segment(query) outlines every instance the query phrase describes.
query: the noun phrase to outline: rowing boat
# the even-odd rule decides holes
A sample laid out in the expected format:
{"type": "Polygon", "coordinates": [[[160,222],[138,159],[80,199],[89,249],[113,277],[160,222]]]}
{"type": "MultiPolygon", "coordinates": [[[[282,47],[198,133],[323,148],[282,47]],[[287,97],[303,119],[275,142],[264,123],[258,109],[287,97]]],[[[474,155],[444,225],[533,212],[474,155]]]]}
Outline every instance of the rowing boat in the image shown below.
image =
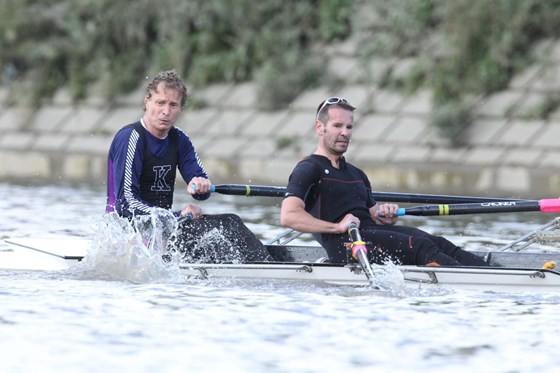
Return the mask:
{"type": "MultiPolygon", "coordinates": [[[[560,271],[543,268],[544,264],[553,261],[560,261],[560,253],[494,252],[480,252],[476,253],[484,257],[489,263],[500,267],[444,267],[396,266],[403,274],[404,281],[410,285],[441,286],[456,288],[484,290],[507,290],[524,291],[543,290],[560,291],[560,271]]],[[[203,279],[222,278],[309,281],[340,285],[369,285],[368,280],[359,264],[353,263],[345,265],[325,262],[325,251],[319,246],[286,245],[266,245],[275,261],[271,262],[240,264],[203,264],[183,263],[179,264],[186,276],[203,279]]],[[[41,239],[21,238],[4,240],[13,251],[13,259],[4,253],[0,267],[4,269],[16,270],[60,270],[69,268],[85,258],[91,241],[83,239],[41,239]]]]}
{"type": "MultiPolygon", "coordinates": [[[[560,274],[551,263],[560,261],[560,252],[520,252],[527,246],[543,239],[558,240],[549,230],[558,228],[560,217],[496,251],[473,251],[488,262],[492,267],[436,267],[414,266],[392,266],[402,273],[403,282],[408,286],[426,286],[481,290],[504,291],[560,291],[560,274]]],[[[326,259],[326,252],[322,247],[314,245],[294,245],[275,239],[268,242],[266,246],[274,260],[273,262],[234,264],[212,264],[180,263],[180,267],[187,277],[202,279],[229,278],[238,279],[285,280],[304,282],[315,282],[340,285],[364,286],[369,284],[368,279],[359,263],[341,264],[329,263],[326,259]]],[[[48,239],[26,238],[15,238],[3,240],[11,250],[0,255],[0,269],[9,270],[60,270],[69,268],[79,263],[87,254],[92,241],[79,238],[48,239]]],[[[385,266],[375,266],[375,272],[379,274],[384,271],[385,266]]]]}

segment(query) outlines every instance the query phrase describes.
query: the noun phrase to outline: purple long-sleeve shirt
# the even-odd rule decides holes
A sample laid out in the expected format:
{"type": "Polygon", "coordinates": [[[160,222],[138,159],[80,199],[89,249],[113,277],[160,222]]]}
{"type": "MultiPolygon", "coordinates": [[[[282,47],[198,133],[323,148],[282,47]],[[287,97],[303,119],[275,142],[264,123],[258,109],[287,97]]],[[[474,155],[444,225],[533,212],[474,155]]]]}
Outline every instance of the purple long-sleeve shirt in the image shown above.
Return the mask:
{"type": "MultiPolygon", "coordinates": [[[[140,121],[131,125],[123,127],[115,136],[111,145],[108,158],[107,212],[116,211],[119,215],[128,217],[138,214],[147,214],[155,207],[171,208],[153,198],[149,191],[154,190],[154,186],[147,185],[147,180],[161,189],[158,193],[170,197],[171,201],[174,190],[174,180],[175,168],[179,170],[183,180],[187,183],[194,177],[200,177],[209,178],[190,139],[182,130],[176,127],[172,127],[168,136],[164,139],[160,139],[150,134],[140,121]],[[167,174],[171,167],[159,167],[164,171],[155,173],[147,172],[144,163],[146,159],[153,161],[163,160],[173,167],[171,179],[164,180],[162,175],[167,174]],[[172,139],[177,139],[177,144],[171,143],[172,139]]],[[[208,198],[210,194],[192,195],[196,200],[203,200],[208,198]]]]}

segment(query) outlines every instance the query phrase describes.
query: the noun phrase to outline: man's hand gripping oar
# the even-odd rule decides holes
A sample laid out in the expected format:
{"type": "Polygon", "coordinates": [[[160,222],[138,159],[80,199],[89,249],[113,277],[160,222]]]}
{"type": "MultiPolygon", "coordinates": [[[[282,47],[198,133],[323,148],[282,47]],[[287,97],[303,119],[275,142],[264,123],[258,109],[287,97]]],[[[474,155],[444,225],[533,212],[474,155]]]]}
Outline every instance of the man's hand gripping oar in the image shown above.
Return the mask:
{"type": "Polygon", "coordinates": [[[352,241],[350,245],[351,252],[353,257],[359,262],[369,282],[372,287],[379,287],[375,280],[375,275],[372,268],[367,256],[367,249],[356,224],[352,221],[348,226],[348,233],[352,241]]]}

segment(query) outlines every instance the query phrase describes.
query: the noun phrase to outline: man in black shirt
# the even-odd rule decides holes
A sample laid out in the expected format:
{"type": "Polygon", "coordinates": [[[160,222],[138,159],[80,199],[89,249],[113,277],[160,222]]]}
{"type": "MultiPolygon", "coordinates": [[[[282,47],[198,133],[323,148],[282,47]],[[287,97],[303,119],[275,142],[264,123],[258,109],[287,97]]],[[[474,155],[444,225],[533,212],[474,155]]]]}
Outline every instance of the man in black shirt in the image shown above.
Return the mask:
{"type": "Polygon", "coordinates": [[[346,162],[343,155],[347,150],[352,136],[354,107],[344,98],[332,97],[319,104],[315,124],[315,130],[319,138],[316,151],[298,163],[291,174],[281,209],[281,224],[301,232],[312,233],[325,249],[331,262],[346,263],[348,259],[347,249],[348,237],[347,232],[349,224],[353,222],[360,228],[362,238],[367,244],[369,262],[381,264],[388,260],[398,264],[438,266],[483,266],[488,265],[483,259],[472,253],[461,249],[443,237],[435,236],[416,228],[396,225],[398,204],[378,204],[372,199],[370,182],[363,171],[346,162]]]}

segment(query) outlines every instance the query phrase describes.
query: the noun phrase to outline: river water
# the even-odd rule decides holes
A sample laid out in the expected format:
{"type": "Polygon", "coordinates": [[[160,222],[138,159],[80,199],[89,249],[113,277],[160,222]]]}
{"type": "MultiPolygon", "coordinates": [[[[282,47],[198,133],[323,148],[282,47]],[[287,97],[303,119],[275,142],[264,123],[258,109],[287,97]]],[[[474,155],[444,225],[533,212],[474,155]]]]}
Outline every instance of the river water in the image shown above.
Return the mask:
{"type": "MultiPolygon", "coordinates": [[[[151,277],[143,281],[97,275],[89,269],[79,267],[72,271],[34,272],[0,271],[0,365],[5,372],[104,372],[108,371],[161,372],[436,372],[532,372],[553,369],[558,365],[556,346],[560,329],[560,295],[548,293],[507,293],[441,290],[399,294],[375,291],[365,287],[344,287],[264,281],[187,280],[178,276],[151,277]]],[[[19,237],[94,237],[104,208],[104,191],[102,187],[0,185],[0,239],[19,237]]],[[[405,217],[406,222],[458,241],[467,248],[494,249],[553,218],[539,214],[526,213],[436,218],[405,217]]],[[[279,200],[214,195],[200,204],[207,213],[236,212],[263,241],[284,231],[278,225],[279,200]]],[[[190,200],[181,195],[176,201],[178,205],[190,200]]],[[[0,244],[0,251],[6,251],[8,246],[0,244]]]]}

